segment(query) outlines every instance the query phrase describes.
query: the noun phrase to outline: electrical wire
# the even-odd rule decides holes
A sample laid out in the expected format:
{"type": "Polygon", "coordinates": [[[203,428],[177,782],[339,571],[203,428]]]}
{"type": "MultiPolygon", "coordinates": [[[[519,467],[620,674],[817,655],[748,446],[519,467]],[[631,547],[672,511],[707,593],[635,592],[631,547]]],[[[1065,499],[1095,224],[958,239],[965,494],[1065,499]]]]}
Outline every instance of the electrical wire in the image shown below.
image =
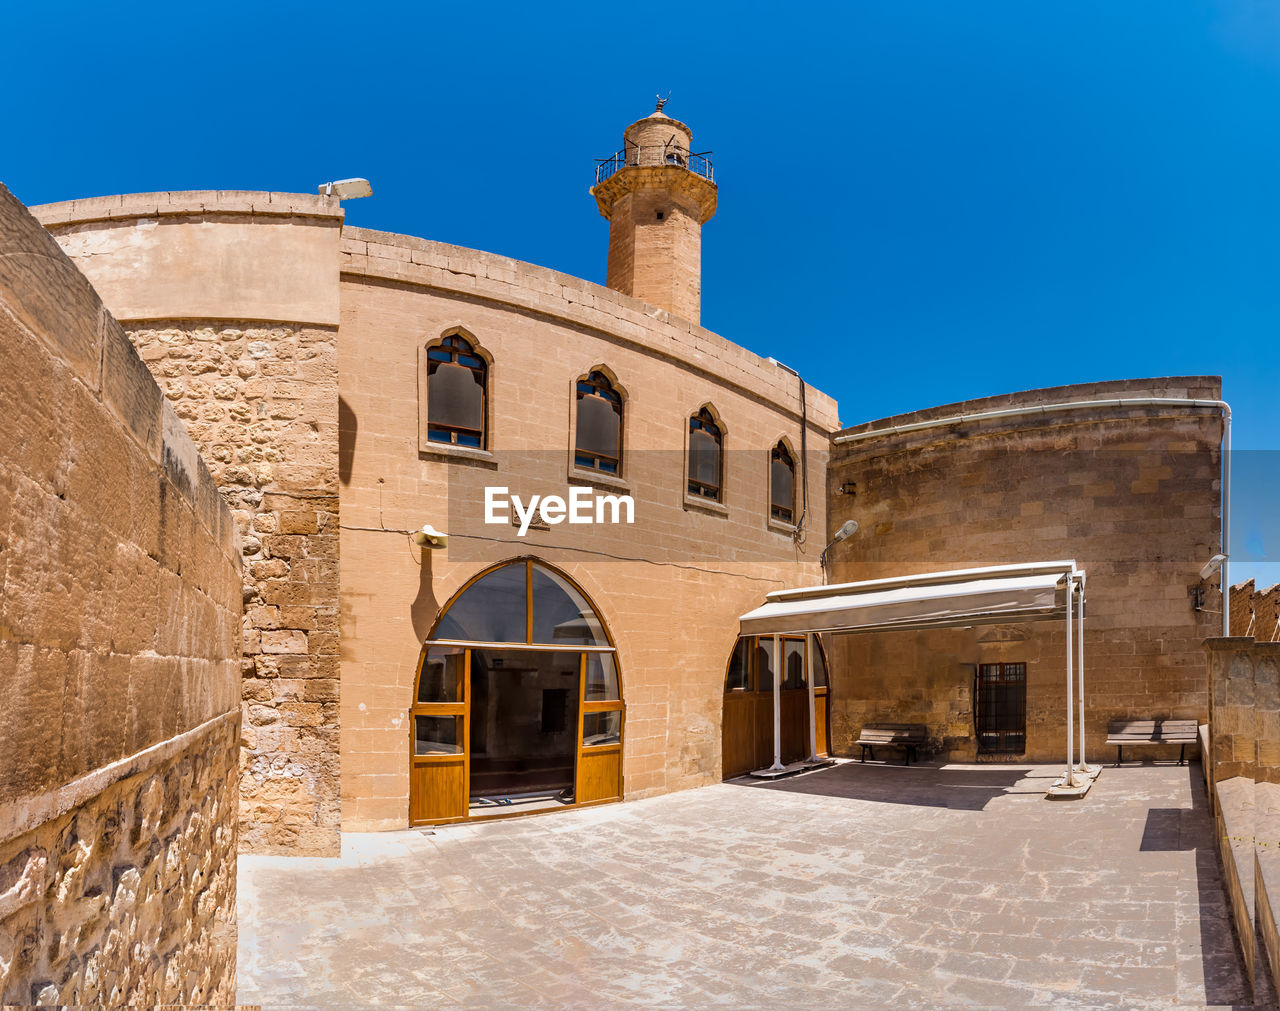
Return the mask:
{"type": "MultiPolygon", "coordinates": [[[[675,568],[699,572],[705,574],[726,575],[785,587],[785,580],[778,578],[763,577],[726,570],[681,563],[659,561],[638,556],[623,556],[600,550],[573,546],[555,546],[550,550],[563,551],[571,551],[621,561],[640,562],[663,568],[675,568]]],[[[416,531],[387,528],[339,524],[340,529],[369,532],[383,532],[407,535],[416,531]]],[[[450,539],[469,539],[509,545],[515,544],[508,539],[471,534],[449,534],[450,539]]]]}

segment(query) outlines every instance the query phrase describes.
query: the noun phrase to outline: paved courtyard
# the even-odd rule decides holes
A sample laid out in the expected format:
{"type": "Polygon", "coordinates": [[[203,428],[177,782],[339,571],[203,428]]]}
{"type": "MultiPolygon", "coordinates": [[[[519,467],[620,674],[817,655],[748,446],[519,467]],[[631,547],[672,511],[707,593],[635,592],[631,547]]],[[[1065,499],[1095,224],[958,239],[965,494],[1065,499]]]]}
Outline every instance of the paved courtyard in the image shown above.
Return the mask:
{"type": "Polygon", "coordinates": [[[849,763],[773,784],[733,783],[646,800],[530,818],[389,834],[344,836],[342,859],[241,857],[239,1000],[263,1005],[698,1006],[842,1007],[971,1005],[1172,1007],[1243,1002],[1248,996],[1227,909],[1198,766],[1144,765],[1104,770],[1088,798],[1071,803],[1043,800],[1057,767],[893,766],[849,763]]]}

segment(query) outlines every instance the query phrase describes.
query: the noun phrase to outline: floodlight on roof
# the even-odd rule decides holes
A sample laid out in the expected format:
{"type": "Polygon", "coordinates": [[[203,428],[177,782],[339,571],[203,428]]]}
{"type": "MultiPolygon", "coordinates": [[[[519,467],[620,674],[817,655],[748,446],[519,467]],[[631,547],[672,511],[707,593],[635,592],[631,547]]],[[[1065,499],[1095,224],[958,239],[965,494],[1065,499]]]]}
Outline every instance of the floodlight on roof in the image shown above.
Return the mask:
{"type": "Polygon", "coordinates": [[[320,185],[318,189],[318,193],[325,196],[337,196],[339,200],[354,199],[372,196],[372,188],[370,182],[366,179],[357,177],[328,182],[320,185]]]}

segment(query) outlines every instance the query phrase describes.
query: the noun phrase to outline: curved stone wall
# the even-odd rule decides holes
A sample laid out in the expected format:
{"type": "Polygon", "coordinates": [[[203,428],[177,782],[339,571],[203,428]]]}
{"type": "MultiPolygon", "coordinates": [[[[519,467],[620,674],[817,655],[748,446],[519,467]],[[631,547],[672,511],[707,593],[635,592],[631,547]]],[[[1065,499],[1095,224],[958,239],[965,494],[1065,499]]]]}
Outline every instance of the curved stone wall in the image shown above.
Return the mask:
{"type": "MultiPolygon", "coordinates": [[[[1101,757],[1109,718],[1206,718],[1207,675],[1201,641],[1221,626],[1221,595],[1202,585],[1198,570],[1219,547],[1222,411],[1207,406],[1124,407],[1108,400],[1147,397],[1217,400],[1221,382],[1214,377],[1180,377],[1052,388],[942,407],[846,429],[834,440],[828,487],[832,530],[849,518],[860,522],[860,531],[833,551],[832,579],[844,581],[927,571],[1072,558],[1088,572],[1086,638],[1087,734],[1093,758],[1101,757]],[[990,418],[895,434],[893,427],[989,411],[1096,399],[1097,408],[990,418]]],[[[974,757],[974,679],[978,663],[1027,662],[1027,758],[1065,760],[1065,648],[1062,622],[1047,622],[922,633],[903,632],[836,638],[833,663],[833,737],[846,753],[863,722],[894,719],[928,724],[934,745],[957,759],[974,757]]]]}
{"type": "Polygon", "coordinates": [[[448,598],[481,568],[515,556],[529,554],[565,570],[595,602],[617,645],[627,707],[623,768],[624,796],[631,798],[720,781],[720,733],[725,665],[737,636],[737,619],[773,589],[821,581],[817,557],[825,543],[825,466],[830,432],[838,425],[834,401],[808,386],[803,407],[808,424],[809,510],[802,537],[769,520],[769,450],[783,437],[798,451],[802,441],[800,384],[795,375],[692,323],[598,285],[499,256],[387,233],[348,228],[344,234],[343,311],[340,334],[343,423],[343,826],[390,829],[405,823],[408,791],[407,712],[421,640],[448,598]],[[490,448],[484,453],[453,452],[419,440],[420,390],[415,363],[427,345],[460,327],[490,357],[490,448]],[[485,485],[563,494],[573,485],[634,495],[637,521],[632,527],[531,530],[526,537],[478,525],[485,485]],[[625,393],[623,479],[581,474],[572,466],[574,385],[577,378],[603,365],[625,393]],[[709,403],[725,429],[725,488],[723,504],[690,502],[684,492],[687,419],[709,403]],[[452,534],[448,550],[412,550],[403,532],[428,522],[452,534]]]}

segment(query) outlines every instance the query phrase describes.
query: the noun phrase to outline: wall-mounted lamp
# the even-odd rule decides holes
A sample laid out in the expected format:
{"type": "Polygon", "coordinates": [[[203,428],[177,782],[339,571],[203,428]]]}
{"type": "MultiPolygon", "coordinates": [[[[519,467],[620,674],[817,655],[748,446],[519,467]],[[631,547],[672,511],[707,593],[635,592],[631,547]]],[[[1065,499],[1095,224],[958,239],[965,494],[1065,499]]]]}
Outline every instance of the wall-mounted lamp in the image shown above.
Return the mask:
{"type": "Polygon", "coordinates": [[[858,530],[859,524],[853,520],[849,520],[839,529],[833,538],[820,555],[820,564],[825,568],[826,560],[828,553],[834,545],[846,539],[858,530]]]}
{"type": "Polygon", "coordinates": [[[840,485],[839,490],[840,494],[851,496],[856,496],[856,482],[845,482],[840,485]]]}
{"type": "Polygon", "coordinates": [[[448,535],[435,530],[431,525],[427,524],[410,535],[414,544],[435,549],[447,547],[448,535]]]}
{"type": "Polygon", "coordinates": [[[339,200],[354,199],[372,196],[372,188],[370,182],[366,179],[358,177],[328,182],[318,187],[318,194],[326,196],[337,196],[339,200]]]}
{"type": "Polygon", "coordinates": [[[1208,579],[1214,575],[1228,558],[1226,554],[1219,553],[1212,556],[1200,570],[1200,578],[1204,580],[1208,579]]]}

